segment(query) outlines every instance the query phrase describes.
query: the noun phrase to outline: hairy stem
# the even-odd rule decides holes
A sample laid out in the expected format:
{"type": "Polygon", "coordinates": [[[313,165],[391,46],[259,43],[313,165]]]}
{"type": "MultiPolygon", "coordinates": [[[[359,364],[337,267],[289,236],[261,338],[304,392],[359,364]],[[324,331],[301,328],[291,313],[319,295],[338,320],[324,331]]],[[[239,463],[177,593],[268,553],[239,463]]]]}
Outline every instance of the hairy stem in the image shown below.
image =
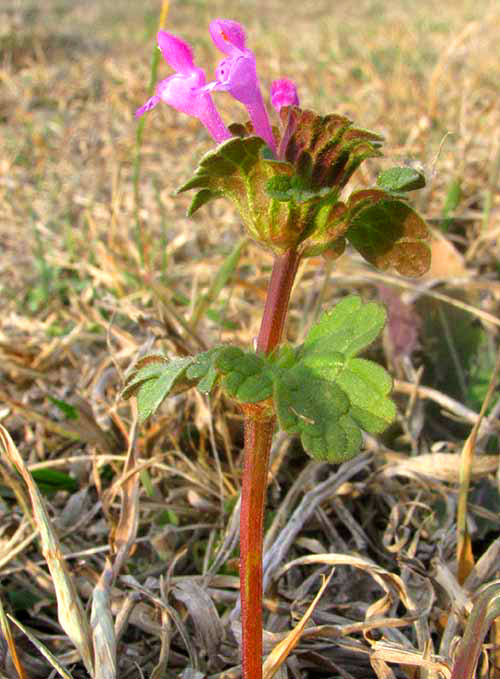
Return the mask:
{"type": "MultiPolygon", "coordinates": [[[[240,527],[240,567],[243,649],[243,679],[262,679],[262,557],[264,505],[269,458],[275,422],[274,416],[269,416],[264,408],[257,405],[245,408],[245,438],[240,527]]],[[[300,255],[294,250],[290,250],[275,259],[259,334],[257,341],[257,351],[269,353],[280,343],[292,288],[300,255]]]]}
{"type": "Polygon", "coordinates": [[[245,441],[241,512],[240,519],[240,587],[241,592],[243,648],[242,652],[243,666],[243,679],[260,679],[262,675],[262,552],[264,504],[269,457],[274,428],[274,417],[260,420],[247,416],[245,420],[245,441]]]}

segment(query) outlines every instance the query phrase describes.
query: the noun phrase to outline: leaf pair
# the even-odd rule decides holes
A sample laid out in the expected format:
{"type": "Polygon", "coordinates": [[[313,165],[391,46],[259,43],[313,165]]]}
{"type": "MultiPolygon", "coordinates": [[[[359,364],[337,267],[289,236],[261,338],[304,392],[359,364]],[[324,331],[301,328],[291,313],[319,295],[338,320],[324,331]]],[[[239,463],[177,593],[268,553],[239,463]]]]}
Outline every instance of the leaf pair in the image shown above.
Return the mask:
{"type": "Polygon", "coordinates": [[[281,427],[289,433],[299,435],[306,451],[314,458],[336,462],[350,458],[358,452],[362,441],[362,429],[374,433],[382,431],[395,417],[395,407],[388,395],[391,388],[391,379],[382,366],[355,356],[376,338],[385,323],[385,309],[376,303],[364,304],[359,297],[353,296],[343,300],[329,313],[325,313],[308,334],[303,345],[295,349],[285,345],[269,357],[229,346],[218,347],[193,357],[168,360],[159,354],[141,358],[129,372],[123,394],[125,398],[137,393],[140,417],[143,421],[152,414],[169,393],[194,386],[204,393],[209,393],[218,382],[228,395],[240,403],[269,403],[268,407],[277,415],[281,427]]]}
{"type": "Polygon", "coordinates": [[[406,192],[425,186],[425,176],[412,168],[398,167],[383,171],[377,181],[377,188],[353,192],[345,203],[340,200],[341,193],[354,172],[366,158],[380,156],[381,137],[373,132],[354,127],[348,118],[334,114],[320,116],[312,111],[286,107],[282,109],[284,156],[278,160],[271,156],[263,140],[254,136],[251,126],[230,126],[234,136],[203,157],[193,177],[178,191],[197,190],[189,211],[191,215],[208,201],[223,196],[230,199],[238,210],[250,236],[277,254],[296,247],[303,256],[314,256],[324,253],[332,259],[342,255],[347,241],[369,262],[380,269],[395,268],[401,275],[416,276],[423,274],[430,266],[430,251],[426,243],[428,232],[424,220],[404,200],[406,192]]]}

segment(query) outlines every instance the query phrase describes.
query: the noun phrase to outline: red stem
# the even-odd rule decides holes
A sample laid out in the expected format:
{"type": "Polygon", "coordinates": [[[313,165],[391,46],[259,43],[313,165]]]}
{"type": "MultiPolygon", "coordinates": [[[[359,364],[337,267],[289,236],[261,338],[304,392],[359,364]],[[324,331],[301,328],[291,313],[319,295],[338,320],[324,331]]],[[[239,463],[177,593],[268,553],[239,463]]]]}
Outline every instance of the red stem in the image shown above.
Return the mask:
{"type": "Polygon", "coordinates": [[[257,341],[257,351],[266,353],[270,353],[280,342],[288,307],[292,287],[300,257],[295,250],[289,250],[282,255],[277,256],[274,262],[259,334],[257,341]]]}
{"type": "MultiPolygon", "coordinates": [[[[242,639],[243,679],[262,679],[262,557],[264,504],[270,451],[276,418],[265,413],[265,409],[254,406],[245,410],[245,438],[240,525],[240,570],[242,617],[242,639]]],[[[292,287],[300,257],[294,249],[275,258],[259,335],[257,341],[257,352],[270,353],[280,343],[292,287]]]]}

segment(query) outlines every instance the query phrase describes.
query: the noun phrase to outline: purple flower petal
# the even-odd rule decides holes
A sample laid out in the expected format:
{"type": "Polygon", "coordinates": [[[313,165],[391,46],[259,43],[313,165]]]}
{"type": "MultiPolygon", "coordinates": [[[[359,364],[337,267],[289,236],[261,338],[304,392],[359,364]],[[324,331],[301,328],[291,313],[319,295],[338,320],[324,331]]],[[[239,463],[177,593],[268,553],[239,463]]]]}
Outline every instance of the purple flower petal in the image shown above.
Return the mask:
{"type": "Polygon", "coordinates": [[[252,52],[245,47],[245,33],[243,27],[235,21],[219,19],[211,22],[210,31],[213,40],[217,47],[227,55],[219,64],[216,70],[216,81],[206,86],[205,90],[222,90],[227,91],[236,99],[245,105],[253,123],[255,134],[263,138],[273,151],[277,150],[269,119],[262,97],[257,75],[255,58],[252,52]]]}
{"type": "Polygon", "coordinates": [[[195,68],[192,50],[189,45],[174,35],[165,31],[159,31],[157,35],[157,42],[163,56],[172,69],[180,73],[188,75],[195,68]]]}
{"type": "Polygon", "coordinates": [[[201,77],[194,71],[192,75],[175,74],[164,80],[157,86],[157,94],[163,101],[182,113],[198,117],[200,112],[200,100],[204,94],[199,92],[199,86],[204,84],[204,76],[202,72],[201,77]]]}
{"type": "Polygon", "coordinates": [[[180,112],[196,117],[204,124],[214,139],[219,143],[232,137],[224,124],[213,103],[211,95],[204,89],[205,77],[202,69],[194,69],[190,76],[175,74],[164,80],[158,85],[157,92],[159,98],[180,112]]]}
{"type": "Polygon", "coordinates": [[[288,79],[281,79],[273,81],[271,85],[271,102],[276,111],[279,113],[280,109],[285,106],[299,106],[299,101],[297,88],[294,82],[288,79]]]}
{"type": "Polygon", "coordinates": [[[209,28],[212,39],[219,50],[228,55],[232,55],[238,51],[243,51],[245,47],[246,38],[244,29],[238,22],[224,19],[217,19],[212,21],[209,28]]]}
{"type": "Polygon", "coordinates": [[[257,76],[255,59],[250,51],[246,49],[246,53],[239,53],[237,56],[227,57],[220,62],[216,70],[216,76],[217,84],[214,89],[229,91],[234,98],[246,105],[252,105],[258,97],[259,87],[257,76]]]}
{"type": "Polygon", "coordinates": [[[160,96],[155,95],[149,99],[143,106],[137,109],[135,113],[135,117],[137,118],[141,116],[145,113],[153,109],[160,101],[160,96]]]}
{"type": "Polygon", "coordinates": [[[197,117],[205,126],[214,139],[219,142],[229,139],[231,135],[222,120],[213,103],[211,96],[207,90],[205,74],[203,70],[195,66],[192,51],[189,45],[175,36],[165,31],[159,31],[157,38],[159,47],[167,63],[177,72],[161,81],[157,86],[155,95],[136,111],[137,118],[156,106],[160,99],[180,112],[197,117]]]}

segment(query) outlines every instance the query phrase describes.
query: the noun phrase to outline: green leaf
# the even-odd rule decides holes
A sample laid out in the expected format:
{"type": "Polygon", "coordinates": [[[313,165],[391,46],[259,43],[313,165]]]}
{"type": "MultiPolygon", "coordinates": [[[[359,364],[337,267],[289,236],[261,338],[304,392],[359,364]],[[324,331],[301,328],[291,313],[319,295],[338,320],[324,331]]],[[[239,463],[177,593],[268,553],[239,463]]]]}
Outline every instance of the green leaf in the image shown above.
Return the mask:
{"type": "Polygon", "coordinates": [[[416,190],[425,187],[426,182],[424,173],[415,169],[408,167],[394,167],[380,173],[377,179],[377,186],[386,191],[396,193],[416,190]]]}
{"type": "Polygon", "coordinates": [[[26,611],[42,601],[42,598],[29,589],[17,589],[8,589],[4,594],[9,602],[10,605],[15,612],[26,611]]]}
{"type": "Polygon", "coordinates": [[[290,368],[291,360],[288,351],[281,357],[278,352],[274,374],[276,411],[282,428],[292,434],[299,434],[305,450],[316,459],[338,462],[354,456],[359,450],[362,438],[361,429],[374,433],[382,432],[394,419],[397,410],[388,396],[392,385],[391,378],[382,367],[368,360],[354,357],[357,353],[369,345],[381,331],[386,317],[385,308],[375,303],[363,303],[359,297],[353,296],[342,300],[330,313],[325,313],[309,332],[303,345],[295,351],[295,364],[290,368]]]}
{"type": "Polygon", "coordinates": [[[166,364],[168,364],[168,359],[163,355],[158,353],[154,353],[140,358],[129,367],[125,375],[125,386],[121,393],[122,398],[127,399],[136,393],[142,383],[161,374],[166,364]]]}
{"type": "Polygon", "coordinates": [[[359,450],[361,443],[361,431],[348,415],[350,405],[347,396],[335,383],[321,379],[315,379],[304,365],[299,364],[276,382],[275,393],[276,410],[281,427],[290,434],[299,434],[305,450],[315,459],[333,462],[339,462],[354,456],[359,450]]]}
{"type": "Polygon", "coordinates": [[[221,348],[217,347],[194,356],[191,364],[186,371],[186,379],[194,381],[198,381],[197,388],[202,393],[208,394],[213,388],[216,382],[218,376],[218,372],[215,366],[215,359],[221,348]]]}
{"type": "Polygon", "coordinates": [[[78,420],[79,416],[78,409],[66,402],[58,399],[49,395],[48,397],[51,402],[61,411],[68,420],[78,420]]]}
{"type": "Polygon", "coordinates": [[[380,190],[366,190],[353,193],[347,202],[350,209],[349,224],[346,237],[366,260],[378,268],[384,270],[392,266],[403,276],[419,276],[425,273],[430,265],[430,250],[425,241],[428,237],[428,230],[425,221],[407,204],[380,190]]]}
{"type": "Polygon", "coordinates": [[[310,330],[303,345],[302,356],[315,352],[323,353],[330,352],[333,358],[339,351],[347,357],[353,356],[373,342],[381,331],[386,321],[386,312],[383,306],[373,302],[363,303],[359,296],[349,296],[337,304],[331,312],[325,312],[320,319],[310,330]]]}
{"type": "Polygon", "coordinates": [[[358,358],[353,358],[346,361],[344,368],[338,375],[336,380],[348,396],[351,404],[350,414],[363,429],[371,433],[379,433],[385,430],[394,419],[396,414],[395,404],[387,397],[392,387],[392,380],[383,367],[369,360],[358,358]]]}
{"type": "Polygon", "coordinates": [[[448,186],[442,215],[444,219],[449,218],[454,211],[458,208],[462,197],[462,182],[460,177],[455,177],[448,186]]]}
{"type": "Polygon", "coordinates": [[[331,189],[328,187],[317,189],[312,188],[309,180],[298,175],[289,176],[287,175],[278,175],[269,180],[266,185],[266,190],[270,197],[281,202],[288,202],[292,201],[298,204],[305,203],[315,198],[320,198],[331,193],[331,189]]]}
{"type": "Polygon", "coordinates": [[[215,363],[217,368],[224,376],[222,386],[230,396],[243,403],[256,403],[271,397],[273,392],[273,376],[270,364],[266,357],[251,352],[247,352],[235,347],[228,347],[219,351],[215,363]]]}
{"type": "MultiPolygon", "coordinates": [[[[249,126],[231,126],[231,131],[238,135],[224,142],[203,157],[194,175],[179,191],[197,190],[188,213],[192,214],[208,201],[223,196],[231,200],[239,212],[249,236],[279,254],[293,247],[303,246],[307,257],[330,249],[332,253],[340,253],[342,243],[332,244],[347,231],[347,223],[335,208],[341,191],[353,173],[365,158],[381,155],[378,149],[382,138],[371,132],[354,127],[348,118],[338,115],[321,116],[313,112],[292,108],[283,113],[286,126],[289,115],[292,133],[286,147],[285,160],[275,160],[263,140],[249,133],[249,126]]],[[[346,212],[343,204],[340,213],[346,212]]]]}
{"type": "Polygon", "coordinates": [[[160,372],[151,378],[141,383],[137,393],[137,399],[140,422],[145,421],[150,415],[154,413],[175,385],[184,375],[188,367],[192,362],[192,357],[175,359],[165,364],[160,372]]]}
{"type": "Polygon", "coordinates": [[[453,222],[453,214],[459,206],[462,199],[462,181],[460,177],[456,177],[452,179],[447,188],[445,200],[442,212],[442,219],[439,226],[442,231],[447,232],[450,228],[453,222]]]}
{"type": "Polygon", "coordinates": [[[37,469],[32,471],[32,476],[42,493],[47,494],[51,494],[61,490],[71,492],[75,492],[79,488],[77,480],[65,473],[55,469],[46,468],[44,469],[37,469]]]}

